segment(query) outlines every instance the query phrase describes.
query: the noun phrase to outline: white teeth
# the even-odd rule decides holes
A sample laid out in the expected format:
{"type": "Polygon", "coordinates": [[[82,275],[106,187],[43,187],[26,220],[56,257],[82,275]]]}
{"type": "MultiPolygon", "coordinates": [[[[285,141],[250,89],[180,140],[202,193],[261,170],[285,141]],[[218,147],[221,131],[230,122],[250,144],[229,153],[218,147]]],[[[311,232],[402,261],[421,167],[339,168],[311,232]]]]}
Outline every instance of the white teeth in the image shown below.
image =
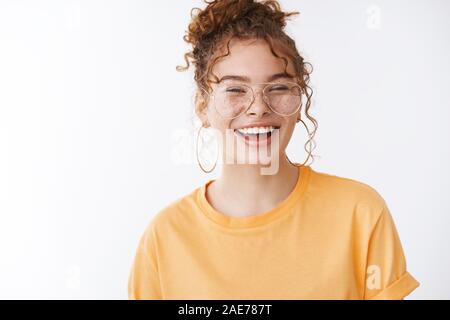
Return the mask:
{"type": "Polygon", "coordinates": [[[244,128],[236,129],[242,134],[262,134],[270,132],[273,132],[276,128],[272,126],[268,126],[270,127],[260,127],[244,128]]]}

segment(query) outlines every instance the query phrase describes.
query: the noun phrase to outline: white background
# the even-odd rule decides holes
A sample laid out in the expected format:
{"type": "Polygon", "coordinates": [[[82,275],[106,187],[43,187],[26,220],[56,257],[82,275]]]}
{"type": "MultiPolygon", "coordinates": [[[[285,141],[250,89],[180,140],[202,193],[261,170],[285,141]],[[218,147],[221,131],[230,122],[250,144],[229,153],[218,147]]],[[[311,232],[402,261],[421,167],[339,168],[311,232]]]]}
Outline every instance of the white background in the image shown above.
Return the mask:
{"type": "MultiPolygon", "coordinates": [[[[220,171],[205,175],[193,159],[179,163],[180,150],[191,156],[193,133],[193,71],[178,73],[175,65],[185,65],[183,55],[189,48],[182,39],[189,21],[189,10],[194,6],[203,6],[202,1],[92,1],[0,1],[0,299],[127,299],[127,279],[138,240],[152,216],[171,202],[218,175],[220,171]]],[[[301,53],[314,67],[311,82],[314,91],[312,115],[319,121],[315,154],[320,155],[312,165],[315,170],[362,181],[374,187],[386,200],[396,223],[406,255],[408,270],[422,284],[407,299],[450,299],[450,172],[449,168],[450,104],[450,1],[393,1],[289,1],[283,0],[282,9],[301,11],[288,25],[287,32],[294,38],[301,53]]],[[[289,158],[302,163],[306,155],[303,147],[305,134],[298,125],[288,149],[289,158]]]]}

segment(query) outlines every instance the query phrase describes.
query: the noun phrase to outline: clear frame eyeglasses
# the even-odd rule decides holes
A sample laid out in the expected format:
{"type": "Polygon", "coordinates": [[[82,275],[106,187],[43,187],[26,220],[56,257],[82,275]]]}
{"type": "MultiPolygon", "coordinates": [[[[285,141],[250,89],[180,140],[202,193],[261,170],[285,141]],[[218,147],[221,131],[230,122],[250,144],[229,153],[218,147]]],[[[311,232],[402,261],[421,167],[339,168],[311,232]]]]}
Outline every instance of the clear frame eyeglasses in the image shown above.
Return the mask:
{"type": "Polygon", "coordinates": [[[289,116],[294,114],[301,108],[301,103],[302,89],[296,82],[269,82],[267,83],[257,83],[252,86],[240,83],[225,83],[219,84],[209,96],[214,107],[220,116],[227,119],[234,119],[246,112],[255,100],[255,90],[252,88],[256,85],[264,85],[262,92],[263,100],[273,112],[282,116],[289,116]]]}

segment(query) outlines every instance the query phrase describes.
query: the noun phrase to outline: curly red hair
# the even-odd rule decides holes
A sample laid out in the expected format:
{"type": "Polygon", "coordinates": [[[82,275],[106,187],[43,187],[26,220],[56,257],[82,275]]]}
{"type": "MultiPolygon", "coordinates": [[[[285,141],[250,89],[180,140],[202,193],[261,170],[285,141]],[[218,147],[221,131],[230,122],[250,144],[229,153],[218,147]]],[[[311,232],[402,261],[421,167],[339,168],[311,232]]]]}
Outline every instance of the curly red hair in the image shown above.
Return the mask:
{"type": "Polygon", "coordinates": [[[316,119],[309,114],[311,104],[312,90],[309,84],[310,74],[312,70],[312,65],[304,60],[297,50],[294,40],[283,31],[289,17],[300,13],[296,12],[283,12],[279,3],[275,0],[258,1],[250,0],[204,0],[207,5],[203,10],[196,7],[192,8],[190,13],[191,17],[187,32],[183,37],[184,41],[192,46],[192,50],[184,54],[186,66],[177,66],[176,71],[184,71],[188,69],[191,63],[195,66],[195,72],[194,79],[197,85],[197,91],[195,95],[195,110],[197,114],[201,112],[208,106],[208,92],[212,91],[211,83],[217,83],[219,79],[212,72],[213,67],[216,62],[230,54],[229,44],[232,39],[248,40],[253,39],[262,39],[267,42],[274,56],[284,60],[286,74],[288,62],[285,56],[289,58],[293,64],[295,72],[292,76],[302,89],[302,94],[306,96],[306,101],[304,111],[307,118],[313,123],[314,129],[310,132],[305,122],[301,118],[300,120],[308,131],[308,139],[305,144],[305,149],[308,154],[307,161],[310,157],[314,158],[312,151],[315,147],[314,136],[318,127],[316,119]],[[278,54],[275,48],[279,50],[282,55],[278,54]],[[210,79],[211,74],[215,80],[210,79]]]}

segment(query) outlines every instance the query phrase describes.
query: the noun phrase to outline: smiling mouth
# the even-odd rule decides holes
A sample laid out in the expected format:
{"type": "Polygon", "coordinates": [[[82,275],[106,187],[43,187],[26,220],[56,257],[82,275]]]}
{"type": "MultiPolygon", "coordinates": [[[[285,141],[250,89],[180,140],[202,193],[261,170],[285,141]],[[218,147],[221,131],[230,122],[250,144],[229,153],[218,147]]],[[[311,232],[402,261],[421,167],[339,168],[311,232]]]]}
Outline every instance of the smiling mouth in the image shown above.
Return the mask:
{"type": "Polygon", "coordinates": [[[268,139],[272,134],[275,130],[281,128],[278,126],[267,126],[269,127],[248,128],[242,128],[234,129],[235,134],[236,134],[244,138],[248,141],[248,140],[252,140],[256,141],[268,139]]]}

